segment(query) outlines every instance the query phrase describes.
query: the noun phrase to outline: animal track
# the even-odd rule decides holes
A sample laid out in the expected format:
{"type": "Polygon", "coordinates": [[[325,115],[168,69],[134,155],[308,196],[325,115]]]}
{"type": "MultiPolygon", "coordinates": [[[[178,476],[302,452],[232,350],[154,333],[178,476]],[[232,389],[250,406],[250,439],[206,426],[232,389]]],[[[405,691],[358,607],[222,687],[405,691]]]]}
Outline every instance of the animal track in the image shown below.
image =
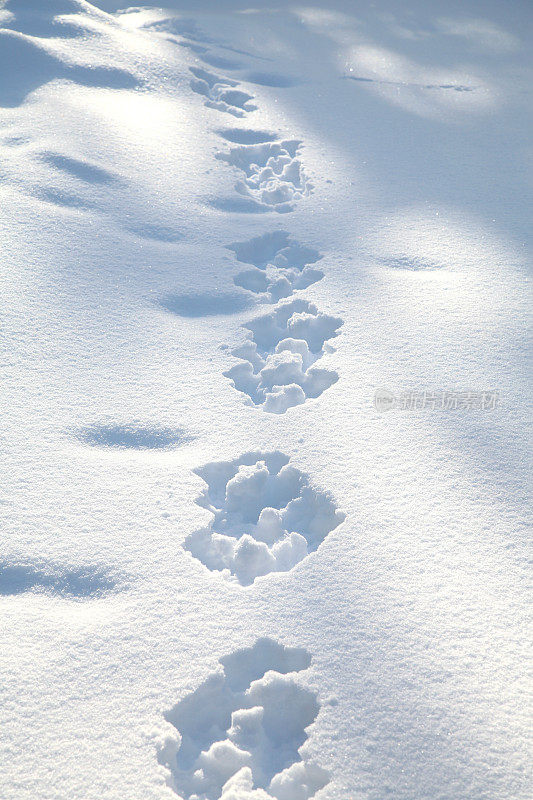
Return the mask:
{"type": "Polygon", "coordinates": [[[303,403],[308,397],[316,398],[339,379],[336,372],[312,366],[326,352],[325,342],[338,334],[338,328],[344,323],[341,319],[319,312],[314,305],[303,299],[295,299],[289,302],[278,305],[273,312],[254,319],[242,326],[250,331],[250,340],[230,352],[242,361],[223,374],[232,380],[235,388],[248,395],[253,404],[262,406],[265,411],[282,414],[290,407],[303,403]]]}
{"type": "Polygon", "coordinates": [[[249,103],[254,97],[237,88],[240,82],[231,79],[218,76],[201,68],[191,66],[190,70],[194,77],[190,84],[193,91],[205,97],[205,106],[240,117],[244,116],[246,112],[256,110],[256,106],[249,103]]]}
{"type": "Polygon", "coordinates": [[[292,211],[294,201],[309,194],[313,188],[305,175],[298,155],[302,143],[298,140],[281,140],[242,145],[230,149],[228,153],[220,153],[215,156],[240,170],[245,174],[244,180],[237,181],[235,188],[238,193],[253,201],[257,206],[257,210],[275,210],[279,212],[292,211]]]}
{"type": "Polygon", "coordinates": [[[268,302],[275,302],[292,294],[294,290],[304,289],[324,277],[324,272],[308,265],[318,262],[323,256],[317,251],[290,240],[288,232],[282,231],[274,231],[244,242],[234,243],[227,247],[235,253],[237,261],[254,265],[251,269],[240,272],[233,280],[236,285],[260,295],[268,302]]]}
{"type": "Polygon", "coordinates": [[[179,747],[169,741],[159,754],[159,759],[171,772],[172,788],[185,800],[307,800],[328,783],[329,775],[325,770],[307,760],[301,747],[308,737],[306,730],[317,718],[320,707],[315,693],[299,685],[293,674],[309,667],[311,658],[304,649],[284,647],[269,639],[259,639],[252,648],[238,651],[220,660],[223,669],[212,675],[193,693],[186,697],[164,716],[178,730],[181,739],[179,747]]]}
{"type": "Polygon", "coordinates": [[[308,477],[289,464],[289,457],[279,452],[263,453],[255,451],[230,462],[212,463],[195,471],[208,485],[196,503],[209,510],[215,515],[208,527],[194,532],[186,539],[184,547],[211,570],[222,571],[228,578],[245,586],[252,584],[256,578],[274,571],[288,572],[310,553],[316,550],[329,533],[343,521],[344,515],[338,511],[330,495],[310,486],[308,477]]]}

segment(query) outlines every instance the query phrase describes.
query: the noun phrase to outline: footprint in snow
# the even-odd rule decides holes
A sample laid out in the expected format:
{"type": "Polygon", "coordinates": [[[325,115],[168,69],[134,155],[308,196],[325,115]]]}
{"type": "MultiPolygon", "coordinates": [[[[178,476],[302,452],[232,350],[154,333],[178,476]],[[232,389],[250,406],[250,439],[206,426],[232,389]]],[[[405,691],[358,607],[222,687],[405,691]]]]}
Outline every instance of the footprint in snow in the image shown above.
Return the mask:
{"type": "Polygon", "coordinates": [[[314,364],[326,353],[326,341],[338,335],[338,330],[343,323],[342,319],[318,312],[316,306],[303,299],[294,299],[289,302],[281,303],[270,313],[256,318],[241,326],[249,331],[249,340],[230,352],[241,361],[225,373],[239,391],[247,395],[252,403],[271,413],[283,413],[290,407],[304,403],[307,398],[317,398],[339,379],[335,371],[317,368],[314,364]]]}
{"type": "MultiPolygon", "coordinates": [[[[311,193],[312,186],[304,172],[299,156],[302,142],[298,140],[280,140],[241,145],[230,149],[228,153],[220,153],[215,156],[219,159],[226,162],[243,173],[244,177],[236,183],[235,188],[241,197],[253,204],[260,211],[275,211],[283,213],[293,210],[294,202],[311,193]]],[[[228,206],[227,210],[233,210],[228,206]]]]}
{"type": "Polygon", "coordinates": [[[300,684],[296,675],[310,666],[311,656],[302,648],[287,648],[267,638],[259,639],[253,647],[235,652],[220,659],[221,669],[213,674],[194,692],[187,696],[164,716],[180,734],[179,746],[173,741],[167,742],[159,754],[159,761],[170,770],[172,788],[185,800],[233,800],[237,797],[256,797],[265,800],[289,799],[308,800],[329,782],[329,773],[306,758],[302,748],[308,737],[307,729],[317,718],[320,708],[316,694],[300,684]]]}
{"type": "Polygon", "coordinates": [[[317,549],[331,531],[346,518],[337,508],[331,496],[313,487],[307,476],[291,465],[287,456],[279,452],[251,452],[231,462],[211,463],[195,471],[207,484],[196,503],[215,515],[206,528],[195,531],[185,540],[184,548],[211,570],[221,572],[230,580],[249,587],[258,577],[274,572],[287,572],[317,549]]]}
{"type": "Polygon", "coordinates": [[[208,107],[239,117],[244,117],[246,113],[258,108],[250,103],[254,96],[238,88],[239,82],[229,78],[221,77],[204,69],[191,66],[190,70],[194,77],[190,84],[193,91],[205,97],[204,104],[208,107]]]}
{"type": "Polygon", "coordinates": [[[256,144],[275,141],[278,137],[279,138],[277,134],[266,131],[238,128],[230,128],[226,129],[219,129],[215,132],[220,136],[230,142],[237,144],[256,144]]]}
{"type": "Polygon", "coordinates": [[[259,299],[265,302],[274,303],[283,298],[289,297],[294,291],[304,289],[323,278],[325,273],[311,265],[322,259],[322,255],[313,248],[306,247],[292,240],[287,232],[279,230],[245,241],[231,244],[226,247],[233,251],[239,262],[251,265],[248,269],[242,271],[235,276],[234,284],[257,294],[259,299]]]}

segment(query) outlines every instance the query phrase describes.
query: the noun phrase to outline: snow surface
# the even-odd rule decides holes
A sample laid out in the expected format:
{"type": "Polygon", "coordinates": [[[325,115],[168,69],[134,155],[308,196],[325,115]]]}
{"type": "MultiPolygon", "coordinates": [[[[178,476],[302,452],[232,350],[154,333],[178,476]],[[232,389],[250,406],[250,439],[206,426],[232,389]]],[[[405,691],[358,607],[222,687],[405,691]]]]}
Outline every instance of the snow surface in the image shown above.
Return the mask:
{"type": "Polygon", "coordinates": [[[116,0],[0,0],[0,245],[2,257],[2,459],[0,583],[1,634],[1,800],[524,800],[532,795],[528,685],[528,487],[530,411],[527,348],[531,164],[531,5],[525,0],[407,0],[282,2],[255,0],[176,0],[126,9],[116,0]],[[500,404],[494,410],[375,409],[374,391],[498,391],[500,404]]]}

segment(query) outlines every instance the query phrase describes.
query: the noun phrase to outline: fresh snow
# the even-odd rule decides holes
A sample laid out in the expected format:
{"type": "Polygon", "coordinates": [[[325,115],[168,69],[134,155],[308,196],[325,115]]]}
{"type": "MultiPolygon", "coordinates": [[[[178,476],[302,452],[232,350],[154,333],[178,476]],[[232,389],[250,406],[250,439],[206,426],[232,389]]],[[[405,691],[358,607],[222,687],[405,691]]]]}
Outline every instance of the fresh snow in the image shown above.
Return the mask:
{"type": "Polygon", "coordinates": [[[531,706],[528,690],[528,489],[531,412],[527,332],[531,246],[531,5],[523,0],[375,0],[303,0],[171,0],[129,8],[116,0],[0,0],[0,245],[2,256],[2,460],[0,581],[1,637],[0,800],[530,800],[531,706]]]}

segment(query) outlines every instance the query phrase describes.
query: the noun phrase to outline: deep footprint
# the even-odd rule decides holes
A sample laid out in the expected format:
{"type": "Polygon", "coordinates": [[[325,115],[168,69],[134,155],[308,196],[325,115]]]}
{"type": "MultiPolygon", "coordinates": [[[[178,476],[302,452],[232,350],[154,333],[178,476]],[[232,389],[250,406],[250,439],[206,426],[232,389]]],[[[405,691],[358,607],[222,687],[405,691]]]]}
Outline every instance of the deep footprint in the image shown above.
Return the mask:
{"type": "Polygon", "coordinates": [[[293,210],[294,202],[311,193],[312,187],[303,170],[299,156],[301,140],[280,140],[239,146],[230,149],[228,153],[217,154],[217,158],[228,163],[244,173],[244,179],[237,182],[235,188],[238,193],[257,204],[259,210],[274,210],[282,213],[293,210]]]}
{"type": "Polygon", "coordinates": [[[237,88],[240,83],[232,79],[221,77],[202,68],[193,67],[189,68],[194,77],[190,84],[193,91],[205,97],[205,106],[242,118],[246,113],[257,109],[250,102],[254,97],[237,88]]]}
{"type": "Polygon", "coordinates": [[[237,261],[253,265],[252,267],[239,273],[233,280],[236,285],[258,294],[264,302],[276,302],[281,299],[292,295],[295,290],[304,289],[323,278],[325,273],[311,266],[323,257],[319,252],[291,240],[288,233],[284,231],[274,231],[244,242],[234,243],[227,247],[235,253],[237,261]]]}
{"type": "Polygon", "coordinates": [[[186,697],[164,716],[178,730],[181,740],[179,748],[171,742],[159,753],[159,760],[171,771],[172,787],[184,800],[296,800],[308,800],[329,782],[329,775],[325,770],[305,759],[302,747],[308,737],[306,730],[317,718],[320,708],[316,694],[298,684],[293,674],[309,667],[311,658],[304,649],[284,647],[269,639],[259,639],[251,649],[237,651],[219,661],[223,668],[212,675],[193,693],[186,697]]]}
{"type": "Polygon", "coordinates": [[[307,398],[316,398],[338,380],[338,374],[330,370],[317,368],[313,365],[324,355],[326,341],[338,335],[338,330],[343,323],[342,319],[318,312],[317,307],[303,299],[294,299],[289,302],[279,304],[273,312],[255,319],[242,326],[250,331],[250,340],[230,352],[242,361],[223,374],[232,380],[235,388],[247,395],[252,403],[271,413],[283,413],[290,407],[304,403],[307,398]]]}
{"type": "Polygon", "coordinates": [[[230,462],[212,463],[195,471],[208,485],[196,503],[214,513],[214,517],[208,527],[194,532],[185,540],[184,548],[211,570],[223,572],[228,579],[246,586],[251,585],[257,577],[273,572],[287,572],[318,548],[330,532],[344,520],[344,514],[339,512],[331,496],[312,487],[307,476],[289,464],[289,457],[279,452],[264,453],[254,452],[230,462]]]}

